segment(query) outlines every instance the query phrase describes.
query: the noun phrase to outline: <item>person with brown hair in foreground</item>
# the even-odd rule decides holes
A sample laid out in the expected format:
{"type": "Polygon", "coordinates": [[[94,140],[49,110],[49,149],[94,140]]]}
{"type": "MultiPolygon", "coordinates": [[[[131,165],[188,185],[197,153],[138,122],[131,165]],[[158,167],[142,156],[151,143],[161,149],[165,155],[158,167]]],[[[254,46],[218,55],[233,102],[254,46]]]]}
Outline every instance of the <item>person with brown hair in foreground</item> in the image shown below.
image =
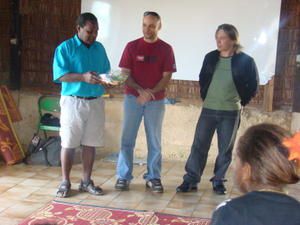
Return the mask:
{"type": "Polygon", "coordinates": [[[300,167],[300,132],[291,137],[289,133],[284,129],[276,125],[264,123],[249,128],[239,140],[236,156],[235,173],[235,182],[240,191],[247,194],[240,197],[230,200],[224,202],[219,205],[213,214],[212,225],[300,225],[300,202],[288,195],[284,189],[287,184],[294,184],[300,181],[299,173],[300,167]]]}

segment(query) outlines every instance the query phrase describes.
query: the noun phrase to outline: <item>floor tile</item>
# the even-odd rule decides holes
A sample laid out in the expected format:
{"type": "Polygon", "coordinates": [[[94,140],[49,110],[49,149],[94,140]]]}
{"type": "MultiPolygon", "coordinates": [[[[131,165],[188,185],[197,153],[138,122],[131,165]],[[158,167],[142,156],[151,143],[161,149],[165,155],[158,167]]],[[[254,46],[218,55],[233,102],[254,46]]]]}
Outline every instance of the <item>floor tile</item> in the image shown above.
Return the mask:
{"type": "MultiPolygon", "coordinates": [[[[162,182],[164,186],[164,193],[153,193],[145,188],[145,181],[142,177],[146,170],[146,166],[134,165],[133,171],[134,179],[130,182],[130,191],[116,191],[114,187],[116,182],[115,169],[115,163],[107,162],[100,160],[95,161],[92,177],[96,185],[101,186],[104,190],[105,195],[101,196],[94,196],[87,193],[81,193],[77,189],[82,176],[82,164],[77,164],[73,166],[71,174],[72,189],[70,198],[56,198],[57,187],[61,181],[61,168],[57,167],[36,166],[21,164],[8,167],[0,163],[0,217],[1,225],[17,224],[21,219],[26,217],[39,208],[54,200],[73,203],[78,203],[108,207],[138,210],[146,210],[186,216],[192,216],[209,218],[217,205],[227,199],[240,196],[241,194],[233,184],[232,176],[233,172],[230,167],[228,174],[229,179],[226,183],[228,194],[221,196],[215,194],[212,190],[210,179],[213,171],[213,162],[208,163],[198,187],[198,192],[180,193],[176,193],[176,187],[181,184],[184,173],[185,162],[174,162],[168,161],[162,163],[162,182]]],[[[290,195],[300,200],[300,183],[289,186],[288,190],[290,195]]]]}
{"type": "Polygon", "coordinates": [[[12,218],[24,218],[45,205],[44,203],[36,203],[24,201],[21,202],[8,208],[0,213],[0,216],[12,218]]]}

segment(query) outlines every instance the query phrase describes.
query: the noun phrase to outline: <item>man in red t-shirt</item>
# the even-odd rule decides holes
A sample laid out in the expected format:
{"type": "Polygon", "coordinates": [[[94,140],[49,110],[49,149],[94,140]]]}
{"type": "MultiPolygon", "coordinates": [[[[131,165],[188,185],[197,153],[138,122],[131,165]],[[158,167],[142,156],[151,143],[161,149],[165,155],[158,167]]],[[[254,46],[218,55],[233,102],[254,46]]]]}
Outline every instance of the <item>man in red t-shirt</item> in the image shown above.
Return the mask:
{"type": "Polygon", "coordinates": [[[122,131],[121,146],[117,167],[117,181],[115,187],[118,190],[128,190],[130,181],[132,180],[133,158],[133,152],[137,134],[142,118],[144,119],[144,124],[146,133],[148,149],[147,166],[147,173],[143,175],[146,182],[146,187],[151,189],[154,192],[163,193],[163,188],[160,177],[161,167],[161,132],[162,124],[165,108],[164,103],[165,89],[171,78],[173,72],[176,72],[176,66],[173,51],[171,46],[158,38],[158,33],[161,27],[161,19],[157,12],[144,12],[143,23],[143,37],[128,43],[124,51],[119,65],[122,69],[122,73],[129,75],[125,87],[124,112],[123,133],[122,131]]]}

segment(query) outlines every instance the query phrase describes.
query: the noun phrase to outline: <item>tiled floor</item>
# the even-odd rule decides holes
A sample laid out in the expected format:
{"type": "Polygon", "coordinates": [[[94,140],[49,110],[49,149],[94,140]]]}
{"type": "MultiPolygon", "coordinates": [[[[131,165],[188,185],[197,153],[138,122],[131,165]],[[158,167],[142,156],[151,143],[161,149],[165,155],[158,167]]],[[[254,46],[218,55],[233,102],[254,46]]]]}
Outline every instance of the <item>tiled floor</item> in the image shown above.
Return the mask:
{"type": "MultiPolygon", "coordinates": [[[[146,190],[144,181],[142,178],[146,168],[145,166],[134,166],[134,179],[131,184],[130,191],[120,192],[114,190],[115,178],[115,164],[106,162],[100,159],[95,162],[93,176],[94,182],[105,190],[105,196],[92,196],[86,193],[78,193],[76,190],[80,180],[81,172],[81,165],[74,165],[72,172],[72,197],[63,200],[63,201],[121,208],[151,210],[167,213],[189,216],[204,217],[210,217],[213,210],[216,206],[225,199],[238,196],[239,192],[233,187],[232,180],[232,171],[229,169],[228,176],[229,180],[227,184],[228,194],[224,196],[218,196],[213,193],[211,189],[211,185],[209,181],[213,168],[211,164],[207,166],[197,193],[176,194],[175,187],[181,183],[184,170],[184,163],[167,161],[163,163],[163,168],[162,179],[165,189],[165,193],[161,194],[154,194],[146,190]]],[[[56,188],[60,180],[60,168],[47,167],[41,166],[29,166],[22,164],[8,167],[0,165],[0,217],[1,225],[16,224],[36,210],[54,199],[56,188]]],[[[300,184],[289,187],[289,193],[300,200],[300,184]]]]}

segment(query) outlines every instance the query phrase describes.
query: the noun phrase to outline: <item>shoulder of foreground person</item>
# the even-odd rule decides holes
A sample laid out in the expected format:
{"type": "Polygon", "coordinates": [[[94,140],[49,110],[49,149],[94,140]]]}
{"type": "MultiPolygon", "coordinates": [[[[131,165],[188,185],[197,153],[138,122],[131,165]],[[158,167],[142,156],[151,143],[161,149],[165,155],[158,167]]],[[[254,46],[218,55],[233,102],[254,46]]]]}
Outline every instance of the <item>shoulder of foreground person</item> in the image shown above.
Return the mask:
{"type": "Polygon", "coordinates": [[[243,208],[235,206],[235,200],[232,200],[230,199],[223,202],[219,205],[217,207],[213,213],[212,217],[212,221],[210,225],[241,225],[244,223],[243,218],[243,208]]]}
{"type": "Polygon", "coordinates": [[[300,204],[297,200],[290,196],[278,193],[254,191],[246,194],[240,197],[230,200],[224,202],[219,205],[213,214],[212,223],[211,225],[238,225],[249,224],[251,221],[251,225],[258,224],[266,224],[273,220],[277,222],[273,224],[280,224],[284,221],[288,222],[285,224],[291,224],[296,225],[300,220],[300,214],[298,213],[300,210],[300,204]]]}
{"type": "Polygon", "coordinates": [[[218,205],[213,214],[212,219],[212,224],[210,225],[241,225],[245,224],[245,215],[248,208],[246,207],[253,204],[255,196],[253,196],[252,192],[251,192],[236,198],[227,200],[218,205]]]}

